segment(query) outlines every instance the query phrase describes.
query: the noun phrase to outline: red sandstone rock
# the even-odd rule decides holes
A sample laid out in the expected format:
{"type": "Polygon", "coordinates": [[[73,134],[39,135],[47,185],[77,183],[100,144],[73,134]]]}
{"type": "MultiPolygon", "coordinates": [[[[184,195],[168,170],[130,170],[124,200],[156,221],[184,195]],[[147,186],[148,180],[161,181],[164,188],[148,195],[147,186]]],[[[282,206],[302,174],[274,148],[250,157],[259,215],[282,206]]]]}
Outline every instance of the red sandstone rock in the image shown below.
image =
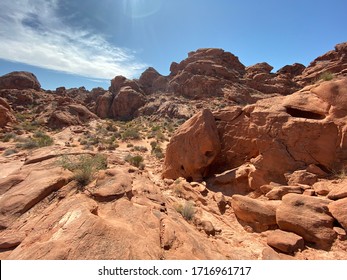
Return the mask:
{"type": "Polygon", "coordinates": [[[344,199],[340,199],[329,204],[329,210],[335,219],[342,225],[345,230],[347,230],[347,198],[342,198],[344,199]]]}
{"type": "Polygon", "coordinates": [[[341,199],[347,197],[347,180],[345,179],[340,181],[326,182],[326,183],[329,187],[330,190],[327,196],[329,199],[338,200],[336,199],[341,199]]]}
{"type": "Polygon", "coordinates": [[[63,170],[59,166],[49,170],[43,169],[33,170],[28,167],[28,172],[25,180],[21,181],[3,194],[0,199],[0,228],[6,228],[12,224],[16,218],[24,213],[51,193],[58,190],[63,186],[68,183],[72,176],[70,171],[63,170]]]}
{"type": "Polygon", "coordinates": [[[213,115],[209,110],[205,109],[186,122],[179,128],[171,139],[167,147],[162,176],[165,178],[175,179],[181,177],[195,181],[201,180],[204,176],[207,168],[211,163],[219,152],[220,150],[220,144],[213,115]]]}
{"type": "Polygon", "coordinates": [[[232,206],[234,211],[237,218],[245,222],[253,224],[258,224],[262,226],[272,226],[276,225],[276,210],[280,203],[279,201],[269,201],[249,198],[249,197],[238,195],[232,195],[232,206]]]}
{"type": "Polygon", "coordinates": [[[102,201],[104,200],[106,201],[115,199],[124,196],[131,194],[132,186],[132,181],[131,177],[128,172],[120,169],[114,168],[99,172],[96,181],[95,185],[87,188],[95,198],[102,201]]]}
{"type": "Polygon", "coordinates": [[[122,87],[114,98],[112,102],[111,108],[112,116],[117,119],[124,120],[129,120],[133,118],[139,108],[145,104],[145,97],[140,93],[129,87],[122,87]]]}
{"type": "Polygon", "coordinates": [[[268,192],[267,192],[265,196],[269,199],[272,200],[281,200],[283,196],[289,193],[293,193],[302,194],[303,192],[302,188],[299,186],[275,186],[268,192]]]}
{"type": "Polygon", "coordinates": [[[288,194],[283,197],[281,205],[277,208],[276,215],[277,223],[281,230],[293,232],[303,237],[306,241],[315,243],[318,246],[322,248],[329,248],[335,239],[336,238],[336,234],[333,229],[334,218],[330,215],[328,207],[330,200],[296,194],[288,194]]]}
{"type": "Polygon", "coordinates": [[[31,89],[40,90],[41,86],[35,75],[31,73],[27,72],[19,72],[15,71],[17,72],[12,72],[0,77],[0,89],[20,89],[18,90],[27,89],[31,89]]]}
{"type": "Polygon", "coordinates": [[[347,70],[347,42],[336,45],[334,50],[330,51],[323,55],[317,58],[303,71],[301,75],[295,78],[302,84],[305,85],[312,83],[320,78],[322,74],[326,73],[330,73],[336,75],[344,75],[347,73],[346,68],[347,70]]]}
{"type": "Polygon", "coordinates": [[[4,98],[0,98],[0,129],[8,124],[16,122],[16,119],[11,108],[4,98]]]}
{"type": "Polygon", "coordinates": [[[274,230],[276,231],[271,231],[267,237],[267,243],[268,245],[285,253],[292,254],[297,251],[299,250],[303,250],[305,245],[304,243],[304,239],[300,236],[294,233],[280,230],[274,230]]]}
{"type": "Polygon", "coordinates": [[[61,108],[52,112],[48,120],[48,126],[55,128],[61,128],[66,126],[75,125],[80,125],[86,122],[97,118],[97,116],[88,110],[85,106],[77,104],[71,104],[69,105],[61,108]]]}

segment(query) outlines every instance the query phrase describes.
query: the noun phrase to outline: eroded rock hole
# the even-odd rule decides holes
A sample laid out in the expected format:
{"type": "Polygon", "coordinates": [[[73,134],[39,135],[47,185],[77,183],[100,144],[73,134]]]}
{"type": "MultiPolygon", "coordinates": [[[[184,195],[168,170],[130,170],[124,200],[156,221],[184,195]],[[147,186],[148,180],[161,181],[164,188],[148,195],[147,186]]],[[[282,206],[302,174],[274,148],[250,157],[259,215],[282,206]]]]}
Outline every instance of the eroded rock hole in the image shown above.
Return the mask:
{"type": "Polygon", "coordinates": [[[303,110],[293,108],[289,107],[286,107],[286,112],[293,117],[300,118],[305,118],[310,119],[321,120],[325,118],[325,116],[317,113],[303,110]]]}
{"type": "Polygon", "coordinates": [[[205,154],[205,156],[209,158],[212,157],[213,157],[214,153],[215,152],[210,151],[206,151],[205,154]]]}

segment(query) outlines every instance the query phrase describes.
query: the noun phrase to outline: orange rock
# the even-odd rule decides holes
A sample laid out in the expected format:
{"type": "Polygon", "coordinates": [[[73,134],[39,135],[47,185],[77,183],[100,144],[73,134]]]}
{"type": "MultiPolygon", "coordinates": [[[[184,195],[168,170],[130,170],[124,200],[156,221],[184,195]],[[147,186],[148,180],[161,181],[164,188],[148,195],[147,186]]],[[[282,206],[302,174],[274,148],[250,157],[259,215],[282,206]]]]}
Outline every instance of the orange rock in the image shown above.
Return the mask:
{"type": "Polygon", "coordinates": [[[234,195],[232,197],[232,206],[234,211],[237,218],[243,221],[250,223],[257,223],[266,226],[272,226],[276,225],[276,208],[280,205],[281,201],[269,201],[249,198],[248,196],[234,195]]]}
{"type": "Polygon", "coordinates": [[[320,248],[329,248],[335,239],[336,238],[336,234],[333,229],[334,219],[329,212],[328,206],[330,202],[329,200],[325,199],[297,194],[288,194],[283,197],[281,205],[277,208],[276,215],[277,223],[281,230],[293,232],[303,237],[307,241],[317,244],[320,248]]]}
{"type": "Polygon", "coordinates": [[[329,210],[335,219],[343,226],[346,231],[347,229],[347,198],[342,198],[344,199],[340,199],[329,204],[329,210]]]}
{"type": "Polygon", "coordinates": [[[165,178],[175,179],[179,177],[183,177],[190,181],[201,181],[205,174],[208,167],[212,162],[220,150],[220,143],[213,115],[209,110],[205,109],[186,122],[179,128],[171,139],[167,147],[162,176],[165,178]]]}
{"type": "Polygon", "coordinates": [[[299,250],[303,250],[305,245],[304,243],[304,239],[300,236],[294,233],[280,230],[276,230],[270,232],[267,237],[267,244],[272,247],[277,249],[285,253],[292,254],[297,251],[299,250]]]}

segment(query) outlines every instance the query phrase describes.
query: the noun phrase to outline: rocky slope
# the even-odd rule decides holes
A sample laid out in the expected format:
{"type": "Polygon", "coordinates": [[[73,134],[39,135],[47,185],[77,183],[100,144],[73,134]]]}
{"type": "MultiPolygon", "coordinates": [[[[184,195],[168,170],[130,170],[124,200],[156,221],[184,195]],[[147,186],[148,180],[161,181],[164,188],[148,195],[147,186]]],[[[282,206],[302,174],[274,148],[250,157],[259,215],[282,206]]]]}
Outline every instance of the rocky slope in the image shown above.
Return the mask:
{"type": "Polygon", "coordinates": [[[34,74],[23,72],[13,72],[0,78],[0,167],[0,259],[347,259],[347,179],[346,175],[347,155],[347,88],[346,65],[347,43],[342,43],[306,67],[300,64],[287,65],[273,74],[271,65],[262,62],[247,68],[232,54],[219,49],[202,49],[189,53],[187,58],[179,63],[172,63],[170,76],[162,76],[153,68],[147,69],[138,80],[130,80],[120,76],[115,77],[107,91],[100,88],[91,90],[58,88],[54,91],[44,91],[34,74]]]}

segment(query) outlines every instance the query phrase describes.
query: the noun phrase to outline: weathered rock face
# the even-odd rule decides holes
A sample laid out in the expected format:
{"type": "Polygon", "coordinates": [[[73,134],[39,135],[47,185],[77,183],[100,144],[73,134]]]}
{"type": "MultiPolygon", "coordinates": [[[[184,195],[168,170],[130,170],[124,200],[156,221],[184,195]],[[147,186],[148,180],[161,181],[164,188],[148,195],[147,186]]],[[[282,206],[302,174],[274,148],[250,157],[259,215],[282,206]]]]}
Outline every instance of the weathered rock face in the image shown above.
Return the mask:
{"type": "Polygon", "coordinates": [[[245,222],[250,223],[257,231],[257,229],[261,231],[266,230],[271,226],[276,226],[276,210],[280,203],[279,201],[270,201],[253,199],[246,196],[237,195],[233,195],[232,200],[232,206],[234,211],[237,218],[245,222]]]}
{"type": "Polygon", "coordinates": [[[18,90],[27,89],[31,89],[40,90],[41,86],[35,75],[29,72],[19,72],[15,71],[17,72],[12,72],[0,77],[0,89],[20,89],[18,90]]]}
{"type": "Polygon", "coordinates": [[[330,51],[323,55],[317,58],[303,71],[301,75],[296,77],[296,79],[299,83],[303,85],[307,85],[312,83],[320,78],[322,74],[327,73],[333,74],[336,76],[343,75],[347,75],[347,42],[336,45],[334,50],[330,51]]]}
{"type": "Polygon", "coordinates": [[[219,96],[223,95],[222,89],[225,84],[237,81],[245,73],[245,68],[239,61],[237,57],[220,49],[200,49],[196,51],[188,53],[188,58],[179,63],[173,63],[170,68],[171,72],[170,76],[169,89],[180,95],[192,98],[197,98],[207,96],[219,96]]]}
{"type": "Polygon", "coordinates": [[[16,120],[15,116],[14,116],[11,108],[4,98],[0,98],[0,128],[1,128],[7,125],[7,124],[16,122],[16,120]]]}
{"type": "Polygon", "coordinates": [[[209,110],[205,109],[186,122],[178,129],[168,145],[163,168],[163,177],[168,178],[175,179],[179,177],[183,177],[189,180],[200,181],[205,174],[206,169],[220,151],[220,143],[214,118],[212,114],[209,110]]]}
{"type": "Polygon", "coordinates": [[[287,65],[279,69],[276,73],[276,74],[281,75],[285,75],[291,78],[293,78],[299,75],[304,71],[306,67],[302,64],[298,63],[295,63],[291,65],[287,65]]]}
{"type": "Polygon", "coordinates": [[[159,74],[154,68],[150,67],[144,71],[141,75],[138,82],[142,86],[143,90],[146,94],[150,94],[159,91],[165,91],[167,88],[168,81],[168,77],[165,77],[159,74]]]}
{"type": "Polygon", "coordinates": [[[127,195],[131,197],[132,185],[132,181],[131,177],[127,171],[116,168],[114,169],[110,169],[106,171],[101,171],[98,175],[95,185],[87,189],[91,192],[91,193],[97,200],[104,201],[112,200],[127,195]]]}
{"type": "Polygon", "coordinates": [[[303,238],[291,232],[287,232],[279,230],[275,230],[275,231],[269,233],[268,237],[267,238],[267,243],[268,245],[277,249],[285,253],[287,253],[291,254],[299,250],[303,250],[305,245],[304,242],[303,238]]]}
{"type": "MultiPolygon", "coordinates": [[[[255,166],[255,170],[249,174],[252,180],[251,187],[255,189],[270,182],[275,182],[286,185],[288,181],[284,174],[293,172],[299,169],[304,169],[312,164],[320,166],[327,170],[333,170],[347,159],[346,149],[347,145],[345,124],[346,120],[347,105],[345,100],[347,84],[347,78],[335,81],[326,82],[316,86],[310,87],[286,97],[279,97],[260,100],[256,104],[247,106],[243,108],[235,106],[214,113],[221,145],[221,152],[210,166],[211,173],[219,172],[239,166],[245,162],[249,161],[255,166]]],[[[310,183],[312,184],[318,179],[313,174],[310,183]]]]}
{"type": "Polygon", "coordinates": [[[282,230],[286,231],[293,232],[303,237],[306,241],[311,242],[322,248],[329,248],[337,236],[333,228],[334,219],[331,215],[328,208],[330,201],[326,199],[324,199],[296,194],[288,194],[283,197],[282,203],[278,208],[276,212],[276,217],[277,223],[282,230]]]}
{"type": "Polygon", "coordinates": [[[132,89],[131,87],[125,86],[126,87],[122,87],[118,93],[114,98],[112,102],[111,108],[112,116],[117,119],[124,120],[129,120],[133,118],[137,112],[139,108],[143,106],[145,103],[145,97],[140,93],[132,89]]]}
{"type": "Polygon", "coordinates": [[[347,198],[342,198],[344,199],[340,199],[329,204],[329,210],[333,216],[343,227],[346,231],[347,229],[347,198]]]}
{"type": "Polygon", "coordinates": [[[53,111],[48,119],[47,125],[50,127],[55,128],[60,128],[72,125],[78,125],[82,124],[86,122],[97,118],[97,116],[88,110],[85,106],[77,104],[72,104],[65,107],[60,108],[57,110],[53,111]]]}
{"type": "Polygon", "coordinates": [[[96,103],[96,107],[95,109],[96,115],[100,117],[101,118],[106,118],[110,116],[111,114],[111,107],[113,98],[112,93],[108,92],[105,93],[97,98],[96,103]]]}
{"type": "Polygon", "coordinates": [[[107,92],[100,96],[96,99],[95,112],[99,117],[104,118],[113,118],[121,120],[130,120],[138,113],[138,109],[142,107],[146,103],[146,99],[140,86],[135,80],[129,80],[122,76],[117,76],[111,80],[111,85],[109,89],[110,92],[107,92]]]}
{"type": "Polygon", "coordinates": [[[26,174],[26,181],[21,181],[14,185],[10,182],[12,186],[3,194],[0,200],[0,228],[4,229],[10,226],[15,220],[17,218],[54,191],[58,190],[65,185],[71,178],[71,172],[62,170],[63,169],[57,167],[48,171],[44,168],[36,168],[38,169],[27,168],[23,169],[22,173],[26,174]]]}

